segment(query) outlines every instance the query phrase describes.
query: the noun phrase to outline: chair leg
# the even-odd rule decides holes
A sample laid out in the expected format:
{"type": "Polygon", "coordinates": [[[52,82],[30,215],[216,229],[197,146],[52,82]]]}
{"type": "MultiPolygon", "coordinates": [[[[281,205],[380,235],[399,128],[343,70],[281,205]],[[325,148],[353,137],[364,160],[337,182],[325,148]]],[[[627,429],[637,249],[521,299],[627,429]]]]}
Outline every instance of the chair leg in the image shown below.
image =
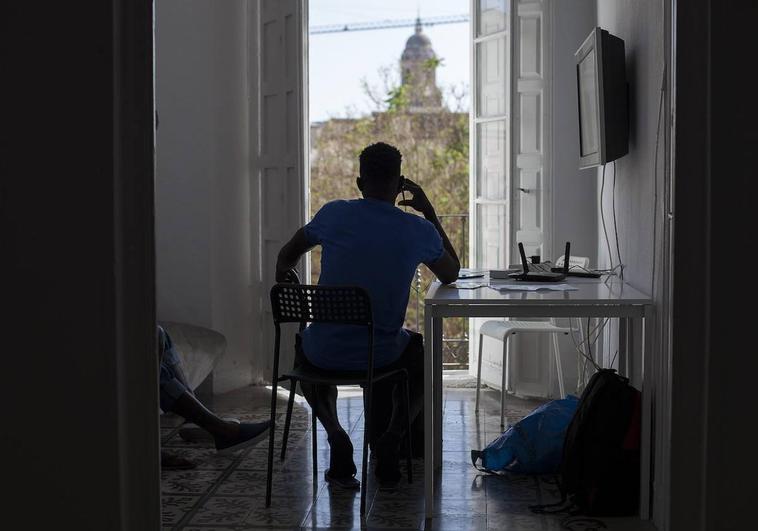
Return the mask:
{"type": "Polygon", "coordinates": [[[407,455],[406,462],[408,478],[408,483],[412,484],[412,438],[411,429],[410,406],[409,379],[408,379],[407,373],[405,379],[403,380],[405,405],[406,405],[407,430],[406,437],[406,441],[407,455]]]}
{"type": "Polygon", "coordinates": [[[505,425],[505,406],[507,391],[506,373],[509,366],[509,361],[510,345],[508,340],[510,334],[506,334],[503,339],[503,356],[501,378],[501,402],[500,425],[503,429],[505,425]]]}
{"type": "Polygon", "coordinates": [[[557,376],[559,388],[560,397],[561,399],[565,398],[565,394],[563,376],[562,366],[559,346],[558,337],[556,333],[552,334],[553,342],[553,346],[557,376]]]}
{"type": "Polygon", "coordinates": [[[270,508],[271,500],[272,482],[274,446],[276,412],[276,406],[278,383],[274,377],[272,384],[272,394],[270,414],[270,428],[268,456],[267,475],[266,491],[265,506],[270,508]]]}
{"type": "Polygon", "coordinates": [[[476,393],[475,411],[477,414],[479,410],[480,398],[481,376],[482,363],[483,341],[483,336],[480,332],[479,337],[478,355],[477,366],[476,393]]]}
{"type": "Polygon", "coordinates": [[[290,380],[290,390],[283,434],[282,447],[280,459],[282,462],[285,458],[292,413],[293,410],[294,398],[297,385],[297,380],[290,380]]]}
{"type": "Polygon", "coordinates": [[[317,481],[318,477],[318,461],[317,438],[317,418],[316,401],[314,401],[311,408],[312,448],[313,477],[314,485],[317,481]]]}
{"type": "Polygon", "coordinates": [[[360,515],[362,519],[365,515],[367,487],[368,467],[369,467],[368,456],[368,444],[371,434],[370,430],[371,426],[371,391],[366,389],[372,387],[367,385],[364,389],[364,434],[362,456],[360,496],[360,515]]]}

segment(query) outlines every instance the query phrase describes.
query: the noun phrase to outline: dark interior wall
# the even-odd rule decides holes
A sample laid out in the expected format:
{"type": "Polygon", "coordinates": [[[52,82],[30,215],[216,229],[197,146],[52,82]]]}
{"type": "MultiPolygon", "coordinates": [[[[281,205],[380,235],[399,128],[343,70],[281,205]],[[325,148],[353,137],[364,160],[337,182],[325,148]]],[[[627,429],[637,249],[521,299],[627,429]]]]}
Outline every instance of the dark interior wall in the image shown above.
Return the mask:
{"type": "Polygon", "coordinates": [[[707,391],[706,387],[708,319],[707,307],[709,258],[708,243],[704,238],[708,233],[708,79],[708,0],[696,0],[691,7],[701,16],[689,16],[682,5],[677,13],[676,65],[675,192],[675,219],[674,228],[675,248],[674,271],[675,277],[672,316],[672,380],[670,521],[672,530],[703,530],[704,500],[704,478],[703,457],[706,446],[704,413],[707,409],[707,391]],[[699,262],[700,268],[689,266],[699,262]]]}
{"type": "Polygon", "coordinates": [[[711,308],[710,355],[708,359],[708,446],[706,467],[708,506],[707,529],[745,529],[756,526],[754,488],[736,489],[744,477],[755,477],[758,472],[758,431],[755,426],[757,399],[755,381],[758,372],[758,347],[755,339],[758,291],[754,282],[739,282],[737,290],[723,273],[722,264],[732,256],[743,257],[754,263],[758,241],[755,211],[758,192],[755,155],[758,144],[758,97],[755,68],[758,45],[755,26],[758,21],[758,2],[711,1],[710,131],[711,150],[709,163],[711,203],[711,308]],[[746,418],[745,411],[754,412],[746,418]]]}
{"type": "Polygon", "coordinates": [[[149,270],[150,218],[140,209],[152,199],[149,190],[141,203],[121,204],[121,199],[152,178],[150,102],[151,80],[143,74],[151,59],[151,3],[135,10],[114,2],[86,1],[41,3],[21,2],[4,3],[0,12],[0,64],[3,93],[0,126],[0,288],[2,304],[0,387],[3,407],[0,434],[3,491],[1,528],[10,529],[69,529],[86,530],[149,529],[158,527],[157,446],[144,443],[157,433],[157,413],[145,415],[144,404],[156,401],[156,379],[137,377],[128,360],[155,368],[154,349],[130,349],[135,340],[154,347],[149,274],[132,283],[129,271],[136,264],[149,270]],[[129,37],[122,23],[140,26],[140,62],[118,63],[117,58],[129,37]],[[123,416],[125,401],[138,410],[148,427],[135,436],[131,419],[123,416]],[[137,316],[121,304],[125,289],[143,311],[137,316]],[[131,174],[123,160],[140,160],[147,160],[139,174],[131,174]],[[144,511],[156,516],[149,526],[134,517],[144,511]],[[141,460],[124,470],[136,451],[141,460]],[[132,112],[139,103],[149,114],[132,112]],[[140,394],[147,402],[129,399],[140,394]],[[141,480],[141,495],[133,488],[141,480]]]}
{"type": "Polygon", "coordinates": [[[754,154],[758,139],[758,98],[755,91],[754,57],[758,51],[754,28],[758,15],[758,6],[755,2],[695,0],[677,5],[677,65],[675,163],[675,276],[673,318],[671,485],[671,530],[738,530],[755,528],[755,489],[748,480],[758,474],[757,439],[754,425],[756,404],[755,377],[758,372],[758,359],[755,346],[756,284],[726,270],[730,258],[753,260],[755,221],[756,176],[754,154]]]}

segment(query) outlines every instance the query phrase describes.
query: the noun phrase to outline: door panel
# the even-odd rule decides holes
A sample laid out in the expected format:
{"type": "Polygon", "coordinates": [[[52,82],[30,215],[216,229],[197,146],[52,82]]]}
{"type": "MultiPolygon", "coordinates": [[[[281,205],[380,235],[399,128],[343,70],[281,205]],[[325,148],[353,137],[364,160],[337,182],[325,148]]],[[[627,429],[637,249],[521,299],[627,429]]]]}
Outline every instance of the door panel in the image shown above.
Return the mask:
{"type": "Polygon", "coordinates": [[[512,173],[514,181],[512,200],[513,204],[511,235],[512,239],[511,250],[512,256],[517,257],[517,243],[521,241],[529,254],[536,254],[544,257],[545,243],[545,221],[546,209],[542,207],[545,200],[544,186],[545,136],[545,93],[546,83],[544,75],[545,51],[544,11],[550,6],[548,2],[527,2],[521,1],[516,3],[513,39],[514,46],[513,61],[513,71],[517,73],[513,80],[513,125],[514,135],[512,147],[514,152],[512,173]]]}
{"type": "MultiPolygon", "coordinates": [[[[546,217],[545,198],[545,154],[546,146],[545,121],[546,113],[545,102],[546,82],[545,75],[546,47],[544,20],[550,1],[536,2],[516,2],[513,30],[514,54],[513,105],[513,163],[512,174],[514,183],[512,189],[512,257],[517,257],[517,242],[523,242],[527,256],[539,255],[545,259],[545,225],[546,217]]],[[[550,336],[545,334],[522,334],[511,356],[510,379],[511,390],[517,394],[545,396],[550,390],[552,359],[550,355],[552,344],[550,336]]]]}
{"type": "Polygon", "coordinates": [[[507,48],[506,34],[502,33],[499,36],[476,44],[478,93],[477,98],[478,117],[491,117],[506,114],[506,94],[503,89],[508,77],[506,52],[507,48]]]}
{"type": "Polygon", "coordinates": [[[477,124],[476,139],[478,144],[477,151],[477,197],[478,201],[487,200],[505,201],[507,197],[507,183],[506,179],[509,156],[507,137],[506,124],[504,120],[498,120],[477,124]]]}
{"type": "MultiPolygon", "coordinates": [[[[474,268],[503,269],[508,267],[509,251],[511,150],[510,95],[511,76],[510,43],[510,0],[471,0],[472,22],[472,93],[470,181],[471,248],[470,252],[474,268]]],[[[483,381],[499,385],[503,361],[502,344],[490,338],[484,338],[482,371],[483,381]]],[[[470,319],[470,336],[476,340],[470,341],[469,370],[476,372],[478,351],[478,330],[485,319],[470,319]]]]}
{"type": "MultiPolygon", "coordinates": [[[[273,328],[269,297],[269,292],[275,281],[275,269],[278,252],[284,244],[304,222],[305,147],[307,134],[304,95],[306,37],[306,24],[307,3],[296,0],[263,0],[254,2],[256,33],[259,37],[257,83],[253,105],[257,105],[258,129],[253,136],[256,144],[254,167],[259,187],[260,209],[260,243],[261,263],[259,296],[261,311],[262,348],[265,358],[264,378],[270,374],[273,349],[273,328]]],[[[286,327],[284,331],[281,355],[281,368],[290,368],[294,358],[293,337],[296,327],[286,327]]]]}
{"type": "Polygon", "coordinates": [[[485,36],[505,30],[508,26],[508,22],[509,0],[482,0],[478,1],[474,0],[472,8],[472,13],[474,13],[475,21],[473,25],[476,29],[476,36],[485,36]]]}

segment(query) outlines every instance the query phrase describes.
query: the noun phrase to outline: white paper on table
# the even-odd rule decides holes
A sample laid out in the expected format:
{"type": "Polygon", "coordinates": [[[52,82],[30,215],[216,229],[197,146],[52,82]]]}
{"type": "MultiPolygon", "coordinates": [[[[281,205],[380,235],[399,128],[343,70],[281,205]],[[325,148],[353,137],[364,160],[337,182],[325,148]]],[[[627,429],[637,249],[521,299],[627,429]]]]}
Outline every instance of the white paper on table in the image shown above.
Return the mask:
{"type": "Polygon", "coordinates": [[[504,283],[502,284],[490,284],[489,287],[496,290],[523,291],[536,291],[540,290],[561,291],[567,291],[578,290],[578,288],[564,283],[547,283],[533,284],[511,283],[504,283]]]}
{"type": "Polygon", "coordinates": [[[482,287],[488,286],[489,285],[485,282],[456,281],[448,286],[459,289],[476,289],[482,287]]]}

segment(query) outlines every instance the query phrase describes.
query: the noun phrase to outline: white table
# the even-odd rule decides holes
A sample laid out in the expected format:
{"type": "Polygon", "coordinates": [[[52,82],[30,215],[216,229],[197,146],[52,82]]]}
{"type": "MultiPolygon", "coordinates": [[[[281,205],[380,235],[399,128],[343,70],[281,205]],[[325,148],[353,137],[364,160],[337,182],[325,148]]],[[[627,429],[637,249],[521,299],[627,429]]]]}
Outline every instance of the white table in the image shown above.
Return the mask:
{"type": "MultiPolygon", "coordinates": [[[[434,473],[442,465],[442,319],[448,317],[482,317],[493,318],[516,317],[549,317],[562,318],[571,317],[620,318],[618,365],[621,374],[631,375],[636,360],[632,359],[635,350],[632,320],[640,319],[642,361],[631,383],[643,392],[640,513],[642,518],[649,519],[650,443],[650,416],[651,393],[646,391],[650,376],[644,367],[650,367],[650,332],[646,331],[645,319],[652,316],[652,301],[650,297],[617,279],[592,279],[569,277],[566,282],[579,289],[572,291],[499,291],[486,286],[475,289],[464,289],[433,283],[426,294],[424,320],[425,350],[425,400],[424,404],[425,434],[425,497],[426,517],[431,518],[434,513],[434,473]]],[[[476,280],[488,282],[488,277],[476,280]]]]}

